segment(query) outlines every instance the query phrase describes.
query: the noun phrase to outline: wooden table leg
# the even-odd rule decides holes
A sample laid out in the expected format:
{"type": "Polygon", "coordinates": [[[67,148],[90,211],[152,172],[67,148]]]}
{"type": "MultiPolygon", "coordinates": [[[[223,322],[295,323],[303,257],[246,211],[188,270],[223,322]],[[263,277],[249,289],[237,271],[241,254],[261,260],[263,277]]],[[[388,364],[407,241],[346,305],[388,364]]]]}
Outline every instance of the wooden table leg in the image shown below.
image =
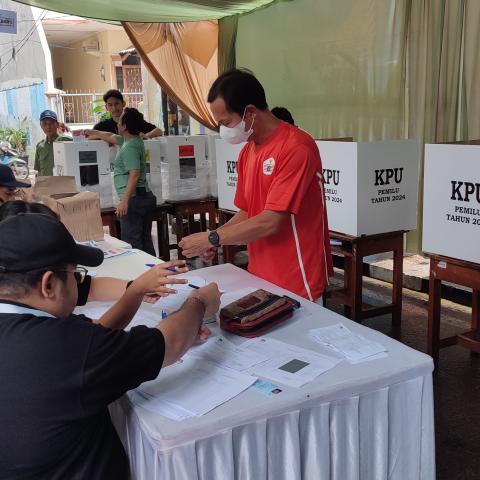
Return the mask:
{"type": "Polygon", "coordinates": [[[102,214],[101,219],[102,217],[102,224],[109,227],[109,233],[112,237],[119,238],[119,234],[117,228],[117,218],[115,214],[115,213],[107,214],[102,214]]]}
{"type": "Polygon", "coordinates": [[[403,277],[403,234],[397,243],[399,243],[393,252],[393,274],[392,297],[393,310],[392,315],[392,329],[394,338],[399,339],[401,334],[402,301],[403,277]]]}
{"type": "Polygon", "coordinates": [[[159,257],[165,261],[169,261],[170,259],[169,237],[168,226],[168,216],[166,212],[162,211],[160,215],[157,218],[157,233],[158,245],[159,257]]]}
{"type": "Polygon", "coordinates": [[[351,319],[360,323],[362,320],[362,293],[363,271],[363,256],[358,245],[354,243],[352,250],[352,267],[353,271],[351,277],[352,283],[350,291],[351,306],[351,319]]]}
{"type": "Polygon", "coordinates": [[[429,287],[428,321],[427,342],[427,353],[432,356],[432,357],[436,366],[438,364],[439,356],[440,328],[441,298],[441,281],[436,279],[435,272],[431,270],[430,272],[429,287]]]}
{"type": "MultiPolygon", "coordinates": [[[[210,208],[208,208],[208,228],[211,232],[212,231],[217,229],[216,218],[216,209],[214,204],[212,204],[210,208]]],[[[215,265],[219,264],[218,263],[218,251],[211,262],[215,265]]]]}
{"type": "Polygon", "coordinates": [[[177,247],[177,251],[178,259],[185,259],[181,252],[181,247],[180,249],[179,244],[184,235],[183,224],[183,217],[181,214],[177,213],[175,217],[176,221],[176,227],[177,247]]]}
{"type": "MultiPolygon", "coordinates": [[[[346,292],[350,299],[354,299],[351,293],[353,285],[352,284],[352,256],[344,256],[344,288],[346,292]]],[[[344,304],[343,311],[344,309],[344,316],[351,319],[352,317],[352,306],[350,305],[344,304]]]]}

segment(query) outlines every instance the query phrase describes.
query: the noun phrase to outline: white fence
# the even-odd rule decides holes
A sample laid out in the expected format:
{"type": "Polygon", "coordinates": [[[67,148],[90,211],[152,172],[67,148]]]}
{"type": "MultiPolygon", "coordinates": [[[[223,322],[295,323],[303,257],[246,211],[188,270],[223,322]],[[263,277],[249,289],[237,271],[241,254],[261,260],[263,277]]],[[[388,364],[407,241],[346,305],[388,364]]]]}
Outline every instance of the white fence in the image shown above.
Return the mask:
{"type": "MultiPolygon", "coordinates": [[[[53,100],[54,108],[57,112],[59,116],[59,120],[70,125],[81,125],[94,124],[99,121],[104,110],[98,113],[93,112],[96,106],[103,106],[103,93],[82,93],[76,92],[74,93],[64,93],[60,95],[53,100]]],[[[127,106],[139,109],[139,104],[143,102],[143,93],[139,92],[129,93],[131,92],[122,92],[127,106]]]]}

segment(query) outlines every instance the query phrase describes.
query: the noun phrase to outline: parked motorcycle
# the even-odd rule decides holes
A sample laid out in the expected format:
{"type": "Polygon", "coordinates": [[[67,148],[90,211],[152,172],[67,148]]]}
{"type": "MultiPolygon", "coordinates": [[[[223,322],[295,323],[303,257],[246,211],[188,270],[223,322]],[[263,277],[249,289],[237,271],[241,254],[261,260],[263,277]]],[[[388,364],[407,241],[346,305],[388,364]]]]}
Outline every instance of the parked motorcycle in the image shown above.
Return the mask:
{"type": "Polygon", "coordinates": [[[18,150],[13,149],[10,143],[6,141],[0,141],[0,164],[6,165],[10,167],[14,173],[15,177],[21,179],[25,179],[29,177],[29,169],[28,162],[20,158],[18,150]]]}

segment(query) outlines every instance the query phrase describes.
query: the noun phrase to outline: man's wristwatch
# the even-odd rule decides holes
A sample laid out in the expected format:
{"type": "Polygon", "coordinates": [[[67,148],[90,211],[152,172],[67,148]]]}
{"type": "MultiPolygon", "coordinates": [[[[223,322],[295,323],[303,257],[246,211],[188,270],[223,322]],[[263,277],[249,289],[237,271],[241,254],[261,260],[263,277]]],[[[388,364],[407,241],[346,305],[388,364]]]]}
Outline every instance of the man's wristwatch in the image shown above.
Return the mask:
{"type": "Polygon", "coordinates": [[[220,238],[218,232],[214,230],[209,232],[208,237],[209,242],[215,247],[220,247],[220,238]]]}

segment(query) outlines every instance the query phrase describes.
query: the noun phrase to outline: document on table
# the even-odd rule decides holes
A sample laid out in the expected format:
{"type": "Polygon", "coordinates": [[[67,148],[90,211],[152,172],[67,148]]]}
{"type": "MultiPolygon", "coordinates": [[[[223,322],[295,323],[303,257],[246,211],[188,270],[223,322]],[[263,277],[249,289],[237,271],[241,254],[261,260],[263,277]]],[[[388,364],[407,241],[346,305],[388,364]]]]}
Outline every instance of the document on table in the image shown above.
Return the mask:
{"type": "Polygon", "coordinates": [[[386,348],[379,343],[368,339],[360,335],[355,334],[348,329],[345,325],[340,323],[333,325],[310,330],[309,334],[319,343],[328,347],[346,357],[346,359],[353,363],[357,363],[368,359],[379,358],[378,355],[385,356],[386,348]]]}
{"type": "Polygon", "coordinates": [[[335,367],[342,359],[328,356],[292,345],[270,338],[263,337],[251,341],[241,347],[250,352],[267,356],[270,360],[254,366],[249,371],[256,376],[263,377],[293,387],[299,388],[311,381],[321,374],[335,367]]]}
{"type": "Polygon", "coordinates": [[[208,339],[205,343],[193,347],[188,351],[187,355],[211,361],[220,366],[239,371],[244,371],[257,364],[269,360],[266,355],[248,350],[241,346],[236,346],[231,342],[222,336],[216,336],[208,339]]]}
{"type": "Polygon", "coordinates": [[[203,415],[238,395],[252,385],[257,379],[256,377],[229,369],[222,368],[207,360],[193,356],[189,356],[171,366],[162,369],[157,379],[140,385],[130,397],[133,402],[138,405],[172,419],[177,420],[203,415]]]}

